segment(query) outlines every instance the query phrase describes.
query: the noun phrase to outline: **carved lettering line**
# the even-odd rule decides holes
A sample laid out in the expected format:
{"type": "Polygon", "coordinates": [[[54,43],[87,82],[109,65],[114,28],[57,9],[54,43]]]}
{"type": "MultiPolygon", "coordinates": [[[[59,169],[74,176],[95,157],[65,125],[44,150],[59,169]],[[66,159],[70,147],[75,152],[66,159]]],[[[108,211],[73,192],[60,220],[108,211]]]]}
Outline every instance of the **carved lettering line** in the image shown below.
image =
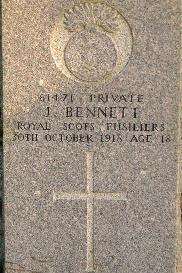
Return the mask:
{"type": "Polygon", "coordinates": [[[13,262],[6,262],[6,271],[10,271],[8,270],[12,271],[10,273],[13,271],[15,272],[22,273],[42,273],[39,271],[28,270],[24,268],[18,264],[13,262]],[[18,267],[16,268],[13,267],[18,267]]]}

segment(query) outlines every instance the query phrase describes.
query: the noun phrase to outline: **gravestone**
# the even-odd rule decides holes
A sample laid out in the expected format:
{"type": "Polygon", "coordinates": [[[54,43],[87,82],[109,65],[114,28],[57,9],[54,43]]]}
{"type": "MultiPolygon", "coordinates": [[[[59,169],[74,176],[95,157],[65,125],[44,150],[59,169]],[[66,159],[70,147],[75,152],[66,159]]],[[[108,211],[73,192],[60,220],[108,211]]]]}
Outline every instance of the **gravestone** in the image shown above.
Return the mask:
{"type": "Polygon", "coordinates": [[[4,67],[4,114],[5,146],[4,167],[5,179],[4,192],[6,254],[5,273],[92,273],[176,273],[179,265],[179,188],[179,155],[180,47],[180,32],[181,0],[150,1],[118,0],[107,1],[97,0],[44,0],[38,1],[10,0],[3,1],[4,67]]]}

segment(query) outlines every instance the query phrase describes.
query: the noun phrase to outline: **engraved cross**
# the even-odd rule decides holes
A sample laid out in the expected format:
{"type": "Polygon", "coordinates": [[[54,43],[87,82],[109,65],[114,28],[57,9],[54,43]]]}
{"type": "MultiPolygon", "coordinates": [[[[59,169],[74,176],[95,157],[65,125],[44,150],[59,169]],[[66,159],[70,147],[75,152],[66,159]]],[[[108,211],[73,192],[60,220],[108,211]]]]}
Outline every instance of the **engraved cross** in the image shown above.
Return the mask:
{"type": "Polygon", "coordinates": [[[53,192],[53,202],[54,202],[61,199],[62,200],[86,200],[87,202],[87,266],[86,271],[89,272],[94,272],[94,200],[120,201],[127,201],[127,197],[126,193],[118,192],[120,193],[112,192],[94,192],[94,153],[92,152],[87,152],[86,156],[87,170],[87,190],[85,193],[81,192],[69,192],[71,193],[63,192],[61,191],[57,193],[53,192]]]}

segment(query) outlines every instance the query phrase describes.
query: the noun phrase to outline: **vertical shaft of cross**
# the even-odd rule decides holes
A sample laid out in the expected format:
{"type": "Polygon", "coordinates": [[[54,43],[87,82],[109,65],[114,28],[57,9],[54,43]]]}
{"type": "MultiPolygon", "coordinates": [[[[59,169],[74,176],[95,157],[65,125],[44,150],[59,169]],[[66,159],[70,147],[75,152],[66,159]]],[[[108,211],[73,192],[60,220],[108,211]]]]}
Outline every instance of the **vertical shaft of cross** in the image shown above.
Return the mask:
{"type": "Polygon", "coordinates": [[[87,192],[88,196],[87,201],[87,272],[93,272],[94,270],[94,200],[93,196],[94,188],[94,177],[93,173],[94,173],[93,167],[94,169],[94,153],[92,152],[88,152],[87,155],[87,192]]]}

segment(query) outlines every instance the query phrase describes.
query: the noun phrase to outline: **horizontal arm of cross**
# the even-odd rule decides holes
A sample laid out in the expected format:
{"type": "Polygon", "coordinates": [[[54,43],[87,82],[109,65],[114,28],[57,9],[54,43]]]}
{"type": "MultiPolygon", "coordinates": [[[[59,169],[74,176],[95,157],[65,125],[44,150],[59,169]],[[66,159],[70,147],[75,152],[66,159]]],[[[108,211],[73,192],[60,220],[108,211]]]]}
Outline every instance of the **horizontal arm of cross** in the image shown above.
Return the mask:
{"type": "Polygon", "coordinates": [[[110,193],[110,192],[101,193],[95,192],[91,193],[75,192],[73,192],[69,193],[60,191],[58,192],[53,192],[53,201],[60,200],[87,200],[90,198],[92,198],[98,200],[124,201],[127,201],[127,194],[125,193],[119,192],[121,193],[114,192],[110,193]]]}

